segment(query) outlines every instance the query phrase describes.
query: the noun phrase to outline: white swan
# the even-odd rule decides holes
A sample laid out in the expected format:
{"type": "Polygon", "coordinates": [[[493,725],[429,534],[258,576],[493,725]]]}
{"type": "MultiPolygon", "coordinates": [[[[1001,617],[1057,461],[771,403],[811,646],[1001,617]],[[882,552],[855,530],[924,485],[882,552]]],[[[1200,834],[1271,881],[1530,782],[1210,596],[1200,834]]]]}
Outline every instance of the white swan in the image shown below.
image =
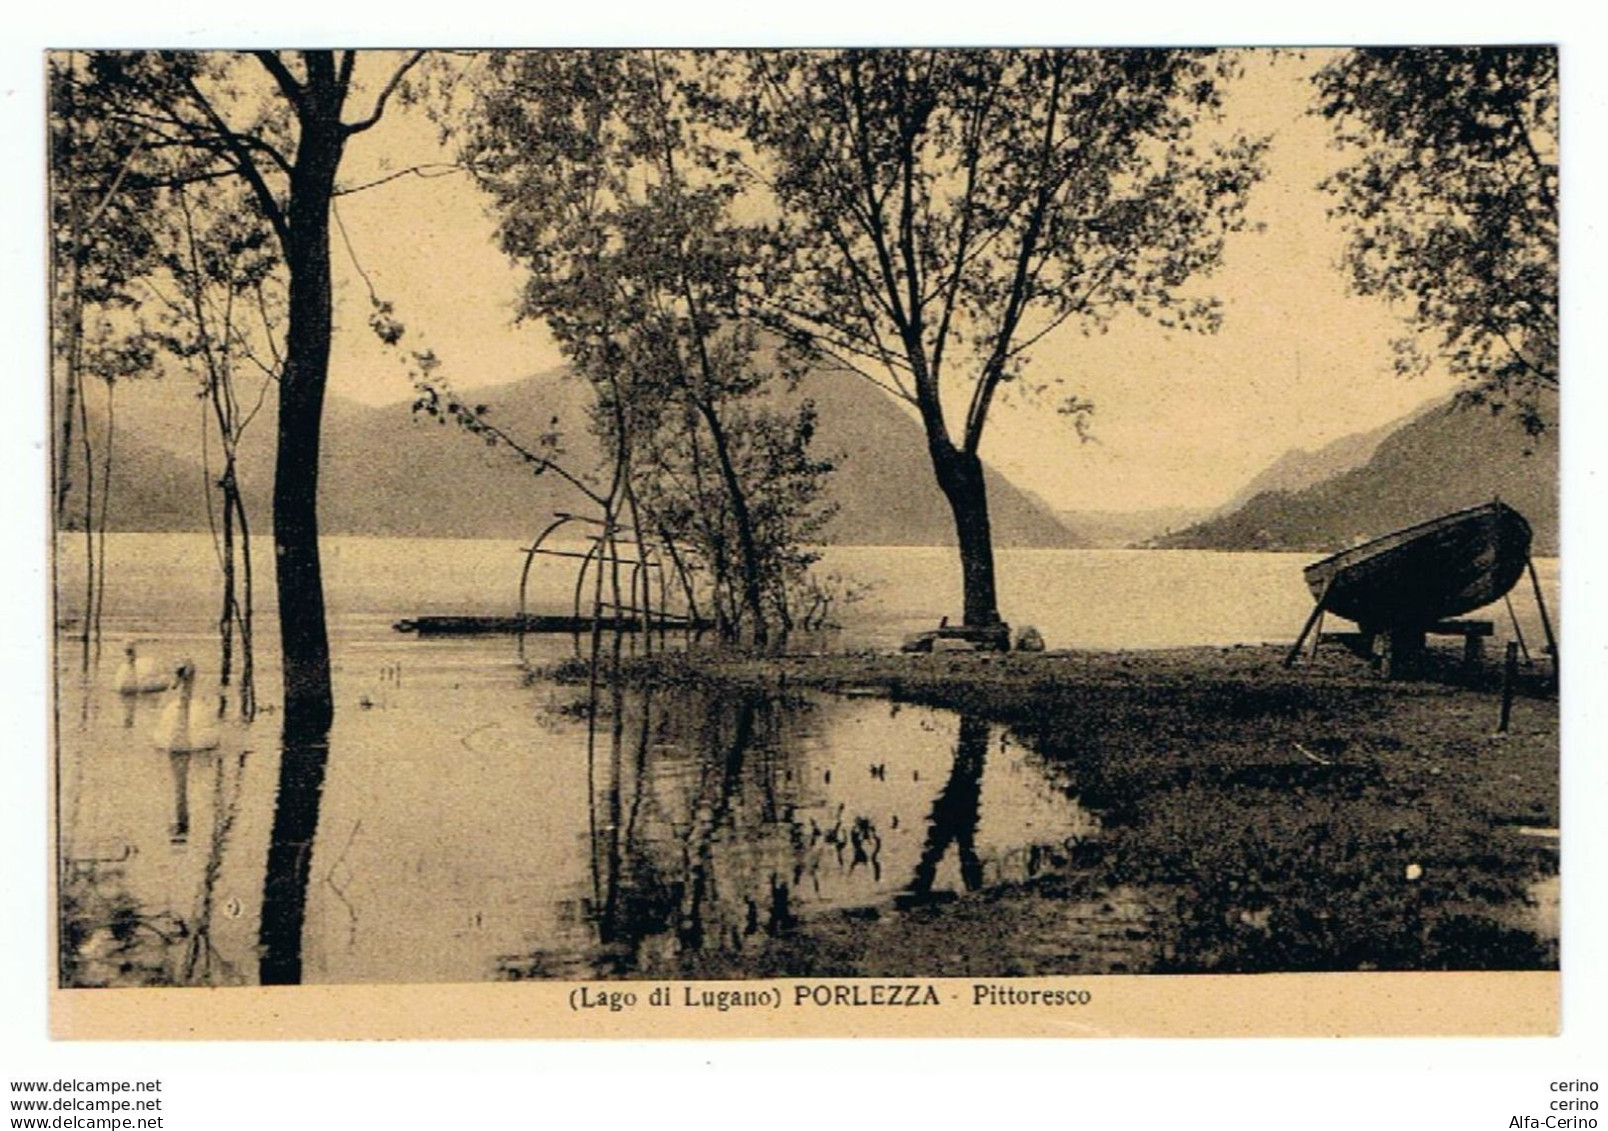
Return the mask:
{"type": "Polygon", "coordinates": [[[125,695],[142,694],[166,690],[173,685],[172,673],[152,657],[139,657],[135,642],[130,641],[124,647],[124,658],[114,676],[114,686],[117,693],[125,695]]]}
{"type": "Polygon", "coordinates": [[[176,688],[163,709],[153,738],[157,747],[175,753],[209,750],[219,746],[220,736],[216,718],[204,705],[193,701],[194,665],[186,659],[175,671],[176,688]]]}

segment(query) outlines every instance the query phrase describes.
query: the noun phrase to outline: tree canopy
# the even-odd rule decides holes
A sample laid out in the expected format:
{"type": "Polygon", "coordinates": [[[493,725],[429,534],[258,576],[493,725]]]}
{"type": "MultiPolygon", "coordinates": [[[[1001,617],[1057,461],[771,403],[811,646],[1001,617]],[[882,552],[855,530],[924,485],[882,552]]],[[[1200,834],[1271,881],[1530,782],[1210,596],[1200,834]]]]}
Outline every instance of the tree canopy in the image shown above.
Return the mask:
{"type": "Polygon", "coordinates": [[[688,542],[711,568],[717,619],[724,630],[766,640],[770,621],[790,624],[789,596],[813,556],[802,544],[818,532],[825,513],[819,495],[828,465],[808,453],[815,417],[809,405],[784,411],[772,394],[794,374],[787,351],[772,348],[739,309],[738,290],[746,265],[767,253],[764,232],[732,215],[746,180],[737,161],[706,139],[708,123],[697,118],[700,57],[683,52],[553,51],[495,54],[489,61],[464,144],[464,159],[497,206],[501,247],[528,269],[519,308],[522,317],[542,320],[595,395],[594,424],[612,452],[614,482],[604,502],[612,515],[618,505],[665,539],[688,542]]]}
{"type": "MultiPolygon", "coordinates": [[[[1226,234],[1243,227],[1246,195],[1260,175],[1261,141],[1237,136],[1213,143],[1199,127],[1219,114],[1221,83],[1235,71],[1232,56],[1185,50],[895,50],[751,52],[741,73],[728,77],[730,118],[755,147],[757,176],[768,185],[782,217],[774,226],[778,257],[757,267],[759,304],[775,325],[845,362],[917,408],[937,479],[954,512],[964,574],[966,623],[981,628],[998,623],[987,505],[979,451],[1000,388],[1021,379],[1034,345],[1066,324],[1093,334],[1125,310],[1152,317],[1165,326],[1211,330],[1220,316],[1216,302],[1186,285],[1218,264],[1226,234]]],[[[1076,416],[1089,406],[1069,396],[1060,407],[1076,416]]]]}
{"type": "Polygon", "coordinates": [[[1398,368],[1411,373],[1438,359],[1471,381],[1470,398],[1513,411],[1532,435],[1549,425],[1544,397],[1558,389],[1558,58],[1550,47],[1366,48],[1347,52],[1316,74],[1320,112],[1334,123],[1336,142],[1356,158],[1325,182],[1335,201],[1332,213],[1351,234],[1344,262],[1355,290],[1403,304],[1415,332],[1398,345],[1398,368]]]}

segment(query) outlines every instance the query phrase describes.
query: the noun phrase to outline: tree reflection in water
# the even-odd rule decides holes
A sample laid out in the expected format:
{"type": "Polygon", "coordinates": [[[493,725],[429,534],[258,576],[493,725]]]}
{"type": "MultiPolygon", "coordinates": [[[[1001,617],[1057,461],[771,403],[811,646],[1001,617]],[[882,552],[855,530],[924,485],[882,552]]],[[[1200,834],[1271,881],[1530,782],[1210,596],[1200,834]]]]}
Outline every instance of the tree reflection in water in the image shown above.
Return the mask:
{"type": "Polygon", "coordinates": [[[975,844],[980,807],[981,782],[989,741],[990,725],[981,718],[968,715],[961,718],[959,737],[949,778],[931,810],[927,840],[909,888],[911,895],[920,898],[930,897],[938,868],[952,842],[956,846],[962,883],[969,892],[982,887],[983,872],[975,844]]]}
{"type": "Polygon", "coordinates": [[[606,692],[608,711],[589,710],[591,777],[595,781],[591,865],[594,887],[590,915],[599,949],[593,960],[602,972],[625,974],[652,963],[659,951],[694,952],[710,947],[742,947],[744,938],[790,921],[787,876],[793,870],[787,832],[762,817],[794,806],[778,800],[760,749],[773,745],[777,731],[774,706],[755,696],[731,698],[678,691],[670,696],[644,691],[626,694],[616,685],[606,692]],[[752,889],[760,879],[763,897],[752,889]]]}
{"type": "Polygon", "coordinates": [[[214,941],[213,923],[217,912],[216,894],[240,807],[247,751],[231,754],[172,752],[166,755],[173,788],[167,835],[175,850],[187,846],[193,827],[190,794],[192,772],[211,770],[210,799],[201,819],[206,848],[200,864],[192,907],[155,906],[130,892],[124,866],[133,853],[129,846],[116,856],[71,856],[63,859],[61,981],[64,987],[179,985],[240,985],[248,979],[238,964],[220,951],[214,941]]]}
{"type": "MultiPolygon", "coordinates": [[[[921,785],[890,786],[885,757],[906,752],[868,745],[863,752],[875,756],[862,783],[842,750],[821,745],[822,714],[841,706],[761,692],[691,688],[623,690],[604,681],[587,711],[592,798],[590,869],[592,889],[583,909],[591,941],[501,962],[506,976],[646,976],[699,970],[701,957],[756,949],[798,925],[805,906],[845,909],[894,900],[899,886],[883,887],[885,835],[906,846],[897,866],[908,869],[917,844],[924,844],[905,893],[928,896],[950,844],[957,846],[961,881],[969,891],[982,886],[985,871],[976,845],[982,777],[991,731],[983,719],[961,718],[946,782],[930,806],[925,825],[907,820],[901,833],[897,808],[924,794],[921,785]]],[[[911,720],[911,730],[942,742],[946,728],[911,720]]],[[[869,704],[855,704],[854,711],[875,711],[869,704]]]]}
{"type": "Polygon", "coordinates": [[[302,940],[309,876],[329,751],[328,732],[305,738],[294,738],[287,729],[281,758],[271,838],[266,863],[260,933],[259,979],[262,985],[295,985],[302,981],[302,940]]]}

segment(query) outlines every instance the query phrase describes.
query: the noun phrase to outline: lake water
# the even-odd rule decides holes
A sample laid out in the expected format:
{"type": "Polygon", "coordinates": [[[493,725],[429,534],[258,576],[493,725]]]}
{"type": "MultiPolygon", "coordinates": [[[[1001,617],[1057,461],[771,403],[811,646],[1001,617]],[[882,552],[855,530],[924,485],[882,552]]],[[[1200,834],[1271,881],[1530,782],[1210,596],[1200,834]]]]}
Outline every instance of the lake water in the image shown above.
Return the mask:
{"type": "MultiPolygon", "coordinates": [[[[517,977],[671,974],[689,951],[737,952],[808,917],[1028,878],[1101,830],[1054,767],[983,721],[875,700],[817,695],[773,699],[588,689],[529,677],[510,637],[422,639],[391,630],[394,620],[420,614],[513,612],[522,557],[515,543],[330,538],[325,555],[337,712],[306,870],[299,975],[306,982],[455,982],[517,977]]],[[[126,638],[165,660],[195,659],[204,695],[217,672],[215,556],[205,535],[118,535],[108,539],[107,648],[86,670],[72,634],[79,540],[63,540],[58,645],[59,824],[68,984],[231,984],[255,982],[281,772],[277,714],[226,723],[217,751],[173,755],[152,742],[162,697],[120,697],[108,690],[126,638]]],[[[1311,606],[1299,574],[1309,555],[1007,550],[998,555],[1006,619],[1038,625],[1052,648],[1134,648],[1290,640],[1311,606]]],[[[959,609],[958,573],[951,550],[834,548],[822,566],[864,588],[828,646],[883,648],[959,609]]],[[[264,554],[258,570],[259,696],[266,705],[279,701],[270,562],[264,554]]],[[[533,610],[568,612],[572,583],[568,561],[539,561],[532,579],[533,610]]],[[[574,653],[569,637],[531,638],[526,659],[539,665],[574,653]]],[[[1527,639],[1540,638],[1528,590],[1514,595],[1527,639]]],[[[1555,614],[1557,563],[1541,562],[1555,614]]]]}

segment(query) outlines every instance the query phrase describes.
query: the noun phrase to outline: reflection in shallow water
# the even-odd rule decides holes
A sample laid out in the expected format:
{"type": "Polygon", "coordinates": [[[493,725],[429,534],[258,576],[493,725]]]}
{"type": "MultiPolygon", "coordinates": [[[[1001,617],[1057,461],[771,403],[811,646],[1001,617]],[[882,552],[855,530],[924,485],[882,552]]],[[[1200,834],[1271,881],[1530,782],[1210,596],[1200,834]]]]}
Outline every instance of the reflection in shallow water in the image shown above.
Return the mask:
{"type": "Polygon", "coordinates": [[[587,886],[565,902],[564,929],[556,939],[500,962],[505,977],[672,974],[702,954],[740,955],[822,913],[874,908],[941,891],[975,890],[986,881],[1027,878],[1054,858],[1068,839],[1087,837],[1096,825],[1053,783],[1042,763],[1002,740],[992,766],[987,765],[995,730],[982,720],[867,700],[727,694],[678,689],[673,693],[606,692],[588,730],[593,799],[587,886]]]}
{"type": "Polygon", "coordinates": [[[302,983],[302,942],[308,888],[329,751],[328,739],[288,743],[282,748],[271,838],[265,865],[259,946],[261,985],[293,985],[302,983]]]}
{"type": "MultiPolygon", "coordinates": [[[[412,639],[390,630],[399,615],[506,611],[517,543],[327,539],[337,718],[325,757],[281,757],[277,713],[225,726],[220,750],[176,758],[150,743],[162,697],[111,694],[116,647],[101,670],[80,674],[76,647],[58,648],[58,828],[64,984],[467,982],[503,976],[677,971],[712,955],[711,969],[744,972],[770,940],[838,948],[815,969],[848,970],[847,951],[875,949],[882,973],[1331,968],[1350,960],[1408,968],[1439,952],[1458,968],[1489,961],[1556,965],[1556,927],[1555,860],[1492,877],[1484,818],[1415,837],[1459,863],[1460,889],[1402,880],[1399,837],[1425,820],[1422,804],[1397,784],[1297,757],[1299,773],[1237,783],[1213,763],[1220,729],[1262,758],[1262,727],[1288,728],[1273,699],[1234,719],[1178,717],[1176,733],[1155,736],[1191,755],[1174,767],[1165,748],[1132,772],[1101,774],[1124,744],[1104,750],[1097,719],[1067,735],[1035,735],[1051,761],[1024,750],[998,726],[874,700],[793,697],[784,703],[688,691],[603,691],[594,711],[577,688],[524,679],[507,639],[412,639]],[[1481,922],[1453,923],[1454,945],[1436,952],[1403,928],[1422,903],[1421,925],[1467,910],[1481,922]],[[1100,805],[1101,826],[1072,799],[1100,805]]],[[[1052,647],[1124,647],[1281,639],[1310,609],[1297,555],[1002,550],[1002,582],[1027,600],[1052,647]]],[[[148,639],[153,655],[216,657],[211,539],[205,535],[111,535],[107,640],[148,639]]],[[[873,589],[834,648],[888,647],[957,602],[951,550],[834,547],[828,561],[873,589]]],[[[566,567],[534,585],[532,603],[568,607],[574,575],[566,567]]],[[[531,663],[548,666],[577,653],[570,638],[528,638],[531,663]]],[[[257,655],[261,702],[279,700],[271,633],[257,655]]],[[[72,537],[59,546],[63,577],[81,569],[72,537]]],[[[1555,598],[1556,563],[1541,562],[1543,586],[1555,598]]],[[[1151,712],[1117,710],[1124,725],[1151,712]]]]}
{"type": "Polygon", "coordinates": [[[280,752],[274,716],[227,726],[219,750],[178,755],[155,747],[149,737],[161,701],[130,703],[99,695],[95,681],[63,684],[83,724],[61,751],[64,985],[460,981],[499,977],[625,975],[672,971],[699,954],[739,955],[820,915],[892,906],[903,898],[958,892],[1034,874],[1096,828],[1045,764],[983,721],[870,699],[630,689],[601,682],[590,704],[585,687],[523,683],[509,667],[459,644],[434,655],[412,649],[406,685],[386,657],[365,681],[345,680],[347,706],[326,746],[280,752]]]}
{"type": "MultiPolygon", "coordinates": [[[[775,972],[1002,975],[1053,972],[1355,968],[1360,965],[1537,968],[1555,955],[1556,914],[1525,914],[1529,869],[1498,876],[1471,868],[1466,892],[1402,880],[1398,823],[1422,818],[1394,785],[1363,767],[1295,767],[1300,773],[1174,775],[1159,757],[1153,788],[1114,790],[1101,777],[1100,729],[1036,737],[1058,757],[1048,761],[988,721],[870,698],[718,692],[707,688],[580,687],[524,678],[498,642],[397,641],[382,624],[337,652],[338,717],[326,747],[281,754],[276,716],[226,725],[218,750],[174,755],[150,741],[161,700],[130,702],[107,693],[100,679],[62,679],[60,758],[61,978],[64,985],[461,982],[500,978],[734,976],[775,972]],[[1077,802],[1102,797],[1099,818],[1077,802]]],[[[1476,859],[1489,829],[1470,826],[1423,842],[1447,859],[1476,859]]],[[[1542,885],[1529,900],[1554,908],[1542,885]]]]}
{"type": "Polygon", "coordinates": [[[244,756],[174,752],[165,754],[173,791],[165,824],[166,851],[153,860],[146,859],[155,840],[143,843],[117,838],[75,842],[62,860],[62,983],[71,986],[162,985],[239,985],[255,979],[255,971],[239,964],[246,935],[225,925],[222,934],[235,936],[219,949],[217,920],[239,920],[243,910],[237,899],[220,903],[217,895],[239,810],[245,763],[244,756]],[[205,819],[199,845],[192,845],[192,792],[202,792],[205,819]]]}
{"type": "Polygon", "coordinates": [[[982,868],[976,851],[975,836],[979,813],[981,779],[988,746],[989,728],[985,721],[971,716],[961,718],[959,738],[950,775],[942,791],[933,803],[927,839],[910,886],[912,894],[930,895],[938,867],[951,843],[955,844],[962,881],[968,891],[975,890],[982,885],[982,868]]]}

